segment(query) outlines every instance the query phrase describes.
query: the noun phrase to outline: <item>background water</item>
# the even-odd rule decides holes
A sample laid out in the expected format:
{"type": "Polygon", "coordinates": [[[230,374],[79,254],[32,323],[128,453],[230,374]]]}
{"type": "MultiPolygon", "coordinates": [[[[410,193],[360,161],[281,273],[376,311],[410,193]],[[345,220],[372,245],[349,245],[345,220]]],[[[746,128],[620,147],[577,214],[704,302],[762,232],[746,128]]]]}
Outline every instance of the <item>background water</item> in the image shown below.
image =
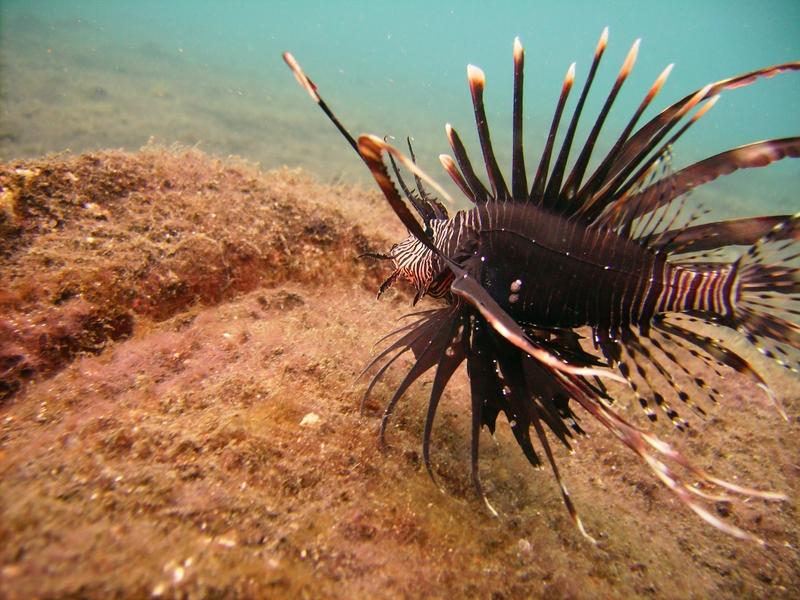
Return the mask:
{"type": "MultiPolygon", "coordinates": [[[[351,131],[414,137],[420,162],[443,181],[435,156],[449,151],[442,126],[451,121],[478,160],[465,66],[469,61],[482,67],[487,75],[486,107],[501,165],[509,164],[512,40],[518,34],[526,48],[526,138],[529,168],[538,157],[566,67],[577,60],[577,89],[583,83],[601,28],[610,26],[610,42],[585,117],[598,109],[633,39],[642,38],[639,60],[606,126],[607,136],[598,149],[606,149],[663,66],[674,61],[674,72],[649,114],[706,83],[769,64],[800,59],[800,4],[797,0],[733,1],[506,2],[493,9],[485,2],[376,2],[138,1],[0,1],[0,159],[5,160],[67,150],[74,152],[111,147],[136,149],[151,139],[164,143],[196,144],[211,154],[237,154],[269,168],[285,165],[307,167],[323,179],[369,180],[363,165],[294,81],[279,55],[290,49],[351,131]]],[[[800,135],[800,73],[791,73],[725,94],[715,108],[675,147],[675,168],[728,148],[764,138],[800,135]]],[[[786,161],[762,170],[736,174],[695,192],[719,214],[748,214],[799,210],[800,161],[786,161]]]]}

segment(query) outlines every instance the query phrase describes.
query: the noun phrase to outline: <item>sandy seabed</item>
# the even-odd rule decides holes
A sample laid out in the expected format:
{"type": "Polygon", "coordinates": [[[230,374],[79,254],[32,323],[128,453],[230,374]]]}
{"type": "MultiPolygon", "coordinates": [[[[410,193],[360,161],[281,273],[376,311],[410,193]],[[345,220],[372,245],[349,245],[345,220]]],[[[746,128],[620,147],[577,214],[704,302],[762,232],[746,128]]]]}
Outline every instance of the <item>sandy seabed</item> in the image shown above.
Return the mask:
{"type": "Polygon", "coordinates": [[[420,440],[429,382],[415,386],[396,410],[385,451],[377,445],[378,415],[403,369],[394,369],[377,388],[362,417],[357,409],[365,383],[355,380],[376,341],[409,307],[409,295],[395,291],[376,303],[375,290],[386,273],[383,267],[355,259],[361,252],[385,250],[404,233],[378,193],[348,186],[322,186],[300,170],[263,171],[236,159],[216,160],[194,150],[149,146],[136,153],[114,151],[9,162],[0,167],[0,595],[7,598],[121,597],[420,598],[631,598],[795,598],[800,596],[800,526],[797,499],[800,494],[800,385],[770,368],[768,375],[790,414],[785,423],[750,382],[732,374],[719,384],[725,396],[705,420],[693,419],[690,434],[671,433],[662,422],[655,430],[717,476],[789,494],[787,503],[752,501],[717,505],[717,515],[771,542],[767,548],[734,539],[708,526],[676,501],[634,455],[584,417],[589,436],[579,441],[574,456],[557,448],[557,459],[587,528],[600,542],[592,547],[573,527],[549,472],[531,470],[503,423],[495,441],[485,433],[481,468],[484,484],[501,517],[491,518],[469,484],[469,426],[466,376],[458,375],[446,393],[434,433],[435,474],[445,493],[431,482],[420,463],[420,440]]]}

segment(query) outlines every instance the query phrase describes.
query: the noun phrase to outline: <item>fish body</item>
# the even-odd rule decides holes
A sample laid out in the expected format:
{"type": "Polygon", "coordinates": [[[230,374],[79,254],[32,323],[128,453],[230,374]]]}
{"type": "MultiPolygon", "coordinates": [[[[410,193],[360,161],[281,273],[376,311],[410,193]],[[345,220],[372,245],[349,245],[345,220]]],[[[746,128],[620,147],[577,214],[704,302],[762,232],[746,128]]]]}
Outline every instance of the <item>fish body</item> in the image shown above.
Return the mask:
{"type": "MultiPolygon", "coordinates": [[[[492,203],[471,210],[458,212],[454,218],[435,224],[442,238],[439,247],[446,256],[466,266],[500,306],[516,320],[543,327],[575,327],[590,325],[611,335],[630,325],[646,325],[657,312],[671,312],[695,305],[711,308],[697,293],[696,289],[671,299],[665,295],[698,273],[709,276],[709,281],[704,287],[705,298],[712,296],[730,275],[729,268],[693,271],[669,264],[664,254],[611,232],[590,228],[539,208],[535,204],[492,203]]],[[[419,252],[432,264],[424,268],[412,279],[423,287],[446,274],[448,267],[420,244],[414,249],[399,253],[403,257],[419,252]]],[[[417,240],[412,236],[408,241],[409,246],[417,240]]],[[[725,304],[717,308],[725,312],[725,304]]]]}

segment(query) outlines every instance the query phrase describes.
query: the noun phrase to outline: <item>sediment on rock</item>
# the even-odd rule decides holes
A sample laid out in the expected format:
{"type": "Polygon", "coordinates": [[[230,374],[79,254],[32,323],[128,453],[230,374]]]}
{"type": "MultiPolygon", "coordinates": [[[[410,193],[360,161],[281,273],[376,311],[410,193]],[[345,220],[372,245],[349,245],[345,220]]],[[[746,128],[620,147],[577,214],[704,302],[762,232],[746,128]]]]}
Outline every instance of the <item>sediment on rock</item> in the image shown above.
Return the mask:
{"type": "Polygon", "coordinates": [[[354,195],[364,195],[378,205],[375,195],[350,187],[325,187],[299,170],[284,169],[265,173],[240,159],[215,160],[196,150],[150,146],[137,153],[110,151],[74,156],[65,155],[0,164],[0,400],[12,396],[24,382],[59,369],[79,355],[99,353],[108,342],[126,339],[142,322],[164,320],[194,305],[213,305],[259,287],[275,285],[288,280],[322,286],[337,280],[353,281],[373,289],[380,280],[380,271],[375,264],[355,259],[359,253],[385,249],[387,242],[374,232],[364,233],[364,207],[348,212],[354,195]]]}

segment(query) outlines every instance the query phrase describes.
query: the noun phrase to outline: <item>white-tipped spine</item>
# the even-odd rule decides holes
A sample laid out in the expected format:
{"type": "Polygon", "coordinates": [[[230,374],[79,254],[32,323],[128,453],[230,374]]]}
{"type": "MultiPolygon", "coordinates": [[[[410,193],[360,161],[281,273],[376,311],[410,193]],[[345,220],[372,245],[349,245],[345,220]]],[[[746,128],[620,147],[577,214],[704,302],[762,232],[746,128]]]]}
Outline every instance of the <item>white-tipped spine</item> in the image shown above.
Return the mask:
{"type": "Polygon", "coordinates": [[[467,74],[469,83],[471,87],[476,88],[480,88],[482,89],[485,85],[485,75],[483,71],[478,67],[469,63],[467,66],[467,74]]]}
{"type": "Polygon", "coordinates": [[[451,146],[453,145],[453,141],[454,137],[453,135],[454,131],[452,126],[449,122],[445,124],[445,131],[447,139],[451,146]]]}
{"type": "Polygon", "coordinates": [[[315,103],[320,103],[320,98],[316,90],[316,87],[305,74],[299,64],[290,52],[284,52],[283,55],[284,60],[292,71],[297,81],[307,92],[315,103]]]}
{"type": "Polygon", "coordinates": [[[595,52],[596,57],[604,52],[607,45],[609,34],[609,29],[607,25],[603,31],[597,45],[595,52]]]}
{"type": "Polygon", "coordinates": [[[618,80],[626,79],[633,67],[636,61],[641,41],[641,39],[637,39],[632,45],[621,68],[618,76],[618,80]]]}
{"type": "Polygon", "coordinates": [[[566,89],[571,88],[575,80],[576,64],[577,63],[573,62],[568,69],[564,81],[562,88],[566,89]]]}
{"type": "Polygon", "coordinates": [[[523,58],[524,54],[524,49],[522,45],[519,37],[518,36],[514,38],[513,50],[513,54],[515,62],[519,62],[523,58]]]}
{"type": "Polygon", "coordinates": [[[384,151],[389,153],[400,163],[415,175],[419,177],[433,188],[440,196],[443,199],[451,205],[454,204],[453,200],[446,190],[433,179],[416,164],[405,155],[391,145],[375,135],[369,134],[365,134],[359,137],[358,142],[360,151],[375,154],[375,150],[379,151],[375,158],[376,160],[380,160],[380,151],[384,151]]]}
{"type": "Polygon", "coordinates": [[[710,83],[703,88],[699,90],[692,97],[678,112],[676,115],[676,118],[682,118],[686,113],[692,109],[701,101],[706,97],[710,90],[712,86],[710,83]]]}
{"type": "Polygon", "coordinates": [[[692,121],[696,121],[708,112],[716,103],[719,99],[721,95],[717,94],[709,99],[706,103],[702,105],[695,115],[693,116],[692,121]]]}
{"type": "Polygon", "coordinates": [[[674,67],[674,63],[671,63],[664,69],[651,87],[648,93],[648,99],[652,99],[655,95],[659,93],[671,73],[671,72],[674,67]]]}

